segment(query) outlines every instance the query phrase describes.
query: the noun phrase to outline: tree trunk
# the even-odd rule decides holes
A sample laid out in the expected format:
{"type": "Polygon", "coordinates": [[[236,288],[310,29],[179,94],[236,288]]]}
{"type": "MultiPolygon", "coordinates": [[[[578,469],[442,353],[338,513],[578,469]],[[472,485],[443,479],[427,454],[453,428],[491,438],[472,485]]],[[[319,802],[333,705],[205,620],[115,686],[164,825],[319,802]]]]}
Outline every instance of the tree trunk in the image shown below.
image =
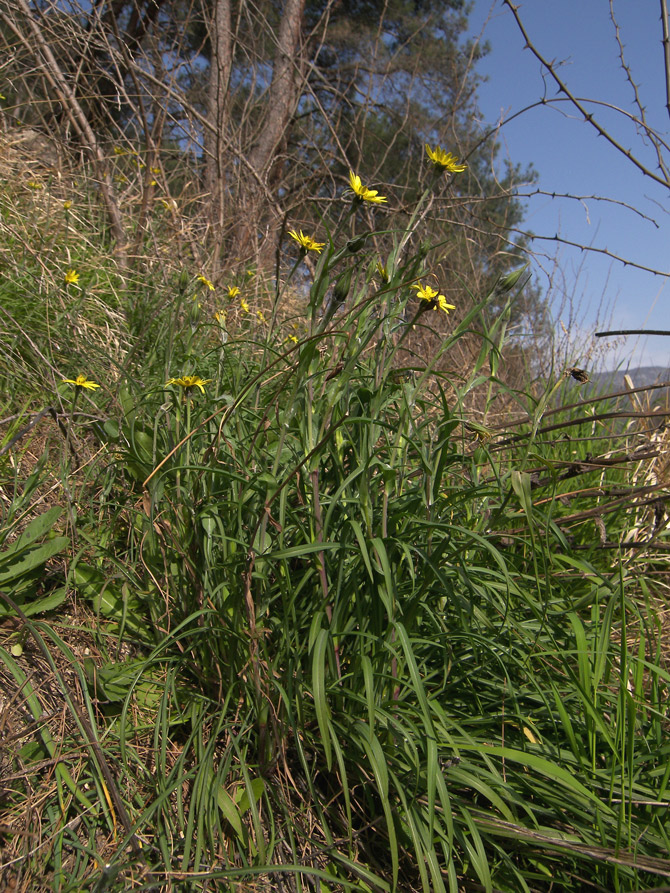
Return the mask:
{"type": "Polygon", "coordinates": [[[206,129],[204,136],[205,162],[205,185],[210,197],[210,221],[215,233],[216,250],[214,256],[218,258],[224,224],[225,210],[225,135],[227,131],[228,97],[232,58],[231,7],[230,0],[216,0],[210,28],[211,57],[207,100],[209,121],[216,125],[213,129],[206,129]]]}
{"type": "MultiPolygon", "coordinates": [[[[286,141],[288,130],[300,97],[303,75],[301,38],[305,0],[285,0],[281,14],[271,83],[267,94],[265,122],[258,141],[249,154],[249,160],[260,181],[274,193],[278,182],[281,178],[277,166],[277,156],[286,141]]],[[[260,220],[264,217],[262,205],[267,199],[256,182],[248,185],[248,197],[237,239],[237,252],[241,257],[248,256],[257,246],[260,220]]],[[[272,241],[270,235],[276,228],[278,220],[274,220],[271,207],[270,218],[266,225],[265,240],[272,241]]],[[[272,254],[275,246],[267,246],[272,254]]]]}
{"type": "Polygon", "coordinates": [[[302,79],[302,71],[300,45],[305,0],[286,0],[281,16],[277,47],[267,105],[267,115],[265,125],[258,142],[250,154],[250,162],[264,181],[274,160],[276,150],[282,141],[295,109],[299,96],[298,89],[302,79]]]}

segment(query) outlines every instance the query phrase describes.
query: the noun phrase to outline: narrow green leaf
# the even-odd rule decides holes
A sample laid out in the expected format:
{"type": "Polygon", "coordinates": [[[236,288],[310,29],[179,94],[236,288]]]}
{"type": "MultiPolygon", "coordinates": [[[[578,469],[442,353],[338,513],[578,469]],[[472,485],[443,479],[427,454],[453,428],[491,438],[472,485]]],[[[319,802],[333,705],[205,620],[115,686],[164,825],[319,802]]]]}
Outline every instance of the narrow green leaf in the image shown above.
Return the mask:
{"type": "Polygon", "coordinates": [[[322,628],[317,635],[312,656],[312,682],[314,702],[321,740],[328,769],[330,770],[332,765],[332,751],[330,737],[330,709],[327,702],[325,681],[326,673],[327,652],[330,641],[330,635],[328,630],[322,628]]]}
{"type": "Polygon", "coordinates": [[[510,473],[511,484],[514,491],[529,522],[532,523],[532,518],[533,510],[531,492],[531,478],[529,474],[525,472],[520,472],[513,469],[510,473]]]}

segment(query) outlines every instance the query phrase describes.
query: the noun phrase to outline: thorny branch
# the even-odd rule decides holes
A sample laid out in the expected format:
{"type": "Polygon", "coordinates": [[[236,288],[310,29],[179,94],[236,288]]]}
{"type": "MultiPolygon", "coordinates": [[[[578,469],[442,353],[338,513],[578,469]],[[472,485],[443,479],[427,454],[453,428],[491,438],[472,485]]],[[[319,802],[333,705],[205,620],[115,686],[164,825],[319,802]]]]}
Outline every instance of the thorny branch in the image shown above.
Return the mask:
{"type": "Polygon", "coordinates": [[[664,53],[664,63],[666,87],[666,108],[670,116],[670,30],[668,14],[668,9],[666,0],[661,0],[661,15],[663,35],[662,41],[664,53]]]}
{"type": "Polygon", "coordinates": [[[626,149],[593,115],[586,107],[583,100],[577,97],[570,89],[567,84],[557,73],[556,66],[543,55],[532,41],[521,19],[518,11],[519,7],[510,0],[504,0],[504,5],[510,9],[525,41],[526,46],[544,67],[556,84],[560,93],[564,94],[571,103],[580,113],[588,124],[614,148],[625,157],[645,176],[662,186],[670,189],[670,182],[667,175],[660,176],[653,171],[636,156],[630,149],[626,149]]]}
{"type": "MultiPolygon", "coordinates": [[[[600,248],[595,246],[582,243],[562,237],[557,233],[553,235],[540,235],[533,232],[532,239],[538,241],[548,241],[578,249],[582,252],[587,252],[600,254],[620,263],[625,267],[629,267],[650,273],[656,276],[666,277],[670,276],[670,270],[662,270],[639,263],[610,251],[608,248],[600,248]]],[[[510,232],[525,236],[527,235],[524,230],[516,228],[511,228],[510,232]]]]}
{"type": "MultiPolygon", "coordinates": [[[[646,119],[646,112],[640,96],[638,86],[634,79],[629,65],[626,60],[618,23],[615,17],[613,0],[610,0],[610,18],[615,30],[615,38],[618,46],[620,63],[627,79],[633,91],[634,103],[639,111],[639,116],[643,126],[643,131],[649,131],[646,119]]],[[[668,180],[668,170],[663,157],[659,141],[654,140],[652,143],[655,149],[659,168],[668,180]]],[[[663,144],[666,148],[667,144],[663,144]]]]}

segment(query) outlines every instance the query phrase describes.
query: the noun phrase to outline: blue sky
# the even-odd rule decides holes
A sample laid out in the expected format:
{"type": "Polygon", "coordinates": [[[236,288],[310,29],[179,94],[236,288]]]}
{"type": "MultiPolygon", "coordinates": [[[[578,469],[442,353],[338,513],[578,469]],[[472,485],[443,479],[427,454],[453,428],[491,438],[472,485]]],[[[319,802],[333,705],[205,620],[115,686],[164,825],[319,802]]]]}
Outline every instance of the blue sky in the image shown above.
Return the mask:
{"type": "MultiPolygon", "coordinates": [[[[536,196],[526,201],[526,226],[541,237],[559,235],[570,241],[607,250],[637,264],[670,273],[670,191],[646,177],[592,129],[574,107],[564,101],[530,110],[500,129],[501,155],[523,165],[532,164],[539,175],[538,185],[543,191],[584,196],[600,196],[630,205],[635,210],[590,198],[577,200],[536,196]]],[[[555,284],[553,305],[558,319],[571,331],[576,364],[592,345],[591,334],[598,328],[650,328],[670,330],[670,279],[625,266],[601,255],[537,239],[534,275],[545,288],[553,272],[555,284]],[[569,297],[573,312],[561,304],[561,292],[569,297]]],[[[608,0],[520,0],[518,12],[532,42],[544,57],[558,63],[557,70],[575,96],[606,103],[637,116],[633,90],[622,67],[608,0]]],[[[473,0],[469,35],[487,40],[492,50],[476,69],[488,78],[479,91],[483,122],[494,123],[545,97],[552,101],[560,95],[555,84],[528,48],[510,10],[499,0],[473,0]]],[[[649,0],[611,0],[626,60],[646,111],[648,124],[670,143],[670,117],[666,108],[660,3],[649,0]]],[[[608,340],[610,349],[599,361],[604,369],[626,364],[670,366],[670,336],[608,340]]],[[[622,113],[590,102],[589,109],[624,147],[631,150],[654,172],[659,173],[658,162],[652,146],[622,113]]],[[[670,166],[670,151],[664,157],[670,166]]]]}

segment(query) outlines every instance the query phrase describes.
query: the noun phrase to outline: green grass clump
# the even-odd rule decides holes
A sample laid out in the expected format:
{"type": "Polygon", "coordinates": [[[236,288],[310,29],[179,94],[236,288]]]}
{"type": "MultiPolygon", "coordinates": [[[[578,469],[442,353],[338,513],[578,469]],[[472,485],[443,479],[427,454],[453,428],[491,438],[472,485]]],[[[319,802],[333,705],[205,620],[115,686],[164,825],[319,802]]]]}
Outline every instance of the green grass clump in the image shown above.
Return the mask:
{"type": "MultiPolygon", "coordinates": [[[[367,248],[376,233],[359,240],[329,233],[305,300],[301,336],[282,321],[282,293],[269,297],[262,320],[242,311],[237,327],[209,315],[190,286],[144,316],[125,308],[134,344],[109,370],[109,399],[87,417],[88,438],[104,451],[86,471],[87,504],[77,503],[68,580],[95,615],[94,658],[77,656],[52,621],[24,617],[24,641],[51,662],[54,679],[70,695],[60,752],[45,723],[23,762],[61,758],[41,814],[42,849],[22,851],[25,873],[59,890],[189,889],[394,890],[637,890],[670,873],[666,816],[668,795],[667,682],[644,564],[600,547],[587,525],[570,500],[562,453],[542,437],[542,419],[556,390],[551,382],[540,400],[516,396],[524,410],[511,435],[493,438],[495,407],[506,392],[498,377],[507,317],[486,322],[491,295],[467,295],[446,319],[411,289],[430,274],[430,252],[403,255],[412,226],[381,256],[367,248]],[[479,346],[472,368],[450,368],[450,357],[465,338],[479,346]],[[428,357],[416,353],[424,327],[432,336],[446,322],[440,347],[428,357]],[[78,682],[65,677],[54,653],[78,682]]],[[[20,660],[5,644],[0,654],[38,723],[41,705],[20,660]]],[[[581,501],[604,471],[583,461],[581,501]]],[[[608,524],[609,542],[622,540],[626,517],[613,513],[608,524]]],[[[625,486],[627,472],[616,466],[607,487],[625,486]]]]}

